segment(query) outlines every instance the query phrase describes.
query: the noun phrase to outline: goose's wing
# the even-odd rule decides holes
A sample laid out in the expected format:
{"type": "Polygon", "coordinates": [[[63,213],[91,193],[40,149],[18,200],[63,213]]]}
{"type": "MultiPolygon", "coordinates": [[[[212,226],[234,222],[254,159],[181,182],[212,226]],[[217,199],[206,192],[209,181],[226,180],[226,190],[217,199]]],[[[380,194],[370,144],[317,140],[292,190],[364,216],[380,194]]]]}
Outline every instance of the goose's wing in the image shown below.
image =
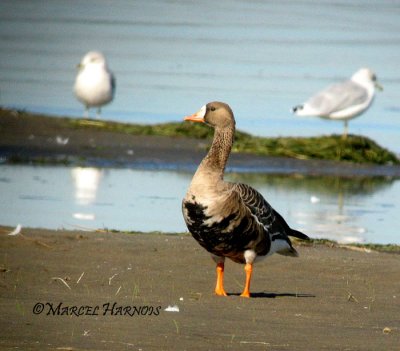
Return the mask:
{"type": "Polygon", "coordinates": [[[296,230],[291,229],[282,216],[276,211],[272,207],[257,190],[245,184],[237,183],[234,186],[235,190],[239,193],[240,197],[244,204],[263,226],[269,235],[273,245],[275,243],[283,249],[277,248],[276,251],[281,254],[288,255],[297,256],[297,252],[292,246],[289,236],[297,237],[303,240],[309,240],[308,236],[296,230]],[[278,244],[283,243],[284,245],[278,244]]]}
{"type": "Polygon", "coordinates": [[[317,111],[320,116],[328,116],[336,112],[341,111],[353,106],[365,103],[368,99],[368,91],[358,84],[350,80],[348,80],[343,82],[334,84],[321,91],[310,98],[306,103],[308,106],[317,111]]]}
{"type": "Polygon", "coordinates": [[[241,200],[244,204],[257,219],[261,223],[262,223],[266,230],[269,231],[272,225],[275,220],[275,216],[274,211],[272,207],[264,198],[259,192],[250,186],[240,183],[234,183],[233,186],[234,190],[238,192],[241,200]]]}

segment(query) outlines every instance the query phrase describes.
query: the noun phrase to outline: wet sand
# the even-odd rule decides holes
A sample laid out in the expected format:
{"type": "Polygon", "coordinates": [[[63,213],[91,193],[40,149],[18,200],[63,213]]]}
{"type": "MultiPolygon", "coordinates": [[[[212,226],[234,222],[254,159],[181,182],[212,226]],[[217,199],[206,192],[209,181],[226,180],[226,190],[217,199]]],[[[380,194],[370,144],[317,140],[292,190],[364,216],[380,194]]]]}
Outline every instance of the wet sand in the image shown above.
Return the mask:
{"type": "Polygon", "coordinates": [[[219,298],[213,294],[215,268],[208,254],[188,235],[133,234],[22,229],[22,235],[10,236],[5,234],[12,228],[0,228],[0,307],[1,349],[46,350],[329,350],[398,350],[400,343],[400,262],[398,254],[358,251],[321,245],[299,246],[300,258],[291,258],[275,255],[255,266],[252,286],[253,298],[247,299],[239,297],[244,281],[243,266],[229,261],[226,266],[226,288],[231,296],[219,298]],[[180,312],[166,312],[168,305],[177,305],[180,312]]]}

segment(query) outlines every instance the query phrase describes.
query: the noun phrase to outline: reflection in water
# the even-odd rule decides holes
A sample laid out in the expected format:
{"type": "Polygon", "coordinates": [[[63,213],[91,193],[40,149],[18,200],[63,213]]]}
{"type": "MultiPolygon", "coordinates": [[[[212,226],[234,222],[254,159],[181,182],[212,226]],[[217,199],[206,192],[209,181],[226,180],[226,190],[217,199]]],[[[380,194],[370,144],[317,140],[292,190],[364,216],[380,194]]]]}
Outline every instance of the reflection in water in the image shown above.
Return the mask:
{"type": "MultiPolygon", "coordinates": [[[[0,201],[0,224],[14,227],[19,223],[26,227],[40,227],[54,229],[75,226],[91,229],[106,228],[119,230],[175,232],[187,231],[181,213],[181,202],[193,175],[192,173],[180,173],[169,171],[157,171],[126,169],[105,169],[57,167],[5,166],[0,166],[0,193],[3,201],[0,201]]],[[[398,216],[400,205],[400,180],[382,177],[354,178],[322,177],[291,175],[238,174],[228,173],[227,178],[234,181],[245,182],[257,189],[277,211],[281,213],[291,226],[308,234],[313,238],[325,238],[345,242],[400,243],[398,216]]]]}
{"type": "Polygon", "coordinates": [[[376,192],[385,188],[390,187],[395,180],[394,178],[381,176],[371,177],[362,176],[352,177],[326,176],[315,176],[299,174],[289,175],[260,174],[254,173],[233,173],[228,176],[230,180],[252,184],[254,187],[265,186],[276,188],[284,188],[288,190],[298,191],[300,189],[304,191],[309,191],[310,193],[331,195],[342,194],[348,196],[365,196],[376,192]]]}
{"type": "Polygon", "coordinates": [[[395,180],[387,177],[348,177],[348,178],[333,176],[278,175],[242,174],[232,174],[228,177],[234,181],[245,182],[250,184],[260,191],[274,207],[282,205],[283,211],[289,206],[289,212],[283,216],[291,219],[291,226],[303,231],[313,238],[331,239],[343,243],[362,243],[367,241],[366,235],[370,229],[368,225],[371,220],[359,220],[368,216],[376,217],[376,211],[363,207],[364,199],[370,197],[375,193],[389,188],[395,180]],[[289,203],[294,194],[294,203],[289,203]]]}
{"type": "Polygon", "coordinates": [[[365,227],[357,224],[357,219],[353,216],[342,213],[342,209],[339,207],[337,212],[322,208],[317,208],[313,211],[296,211],[293,215],[297,225],[302,226],[302,230],[310,234],[312,238],[329,239],[337,241],[341,243],[362,243],[366,241],[364,235],[368,231],[365,227]]]}
{"type": "Polygon", "coordinates": [[[74,213],[73,216],[75,219],[82,220],[95,220],[95,214],[91,213],[74,213]]]}
{"type": "MultiPolygon", "coordinates": [[[[75,193],[75,199],[77,204],[81,206],[88,206],[94,204],[96,200],[97,193],[102,175],[102,171],[98,169],[94,168],[84,168],[79,167],[71,169],[71,173],[74,181],[75,193]]],[[[73,218],[80,220],[87,220],[91,221],[95,220],[95,213],[79,212],[73,213],[73,218]]]]}
{"type": "Polygon", "coordinates": [[[82,168],[78,167],[72,169],[71,173],[74,180],[75,190],[75,196],[76,202],[80,205],[89,205],[95,202],[97,193],[102,175],[102,171],[98,169],[94,168],[82,168]]]}

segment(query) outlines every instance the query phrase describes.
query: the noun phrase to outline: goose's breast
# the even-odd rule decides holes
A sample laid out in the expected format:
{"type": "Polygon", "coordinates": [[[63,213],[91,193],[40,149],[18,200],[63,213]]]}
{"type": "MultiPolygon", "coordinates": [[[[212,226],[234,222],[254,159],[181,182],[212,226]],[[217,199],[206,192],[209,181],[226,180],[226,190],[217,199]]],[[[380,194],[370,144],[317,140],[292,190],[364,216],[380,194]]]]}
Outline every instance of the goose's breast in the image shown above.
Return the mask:
{"type": "Polygon", "coordinates": [[[233,259],[237,256],[239,257],[235,260],[242,261],[243,257],[243,251],[249,247],[253,241],[255,242],[259,234],[255,228],[255,224],[252,217],[244,215],[239,208],[234,207],[230,208],[228,202],[217,207],[215,203],[203,203],[194,199],[185,199],[183,202],[183,213],[188,229],[194,238],[208,251],[217,255],[229,257],[233,259]]]}

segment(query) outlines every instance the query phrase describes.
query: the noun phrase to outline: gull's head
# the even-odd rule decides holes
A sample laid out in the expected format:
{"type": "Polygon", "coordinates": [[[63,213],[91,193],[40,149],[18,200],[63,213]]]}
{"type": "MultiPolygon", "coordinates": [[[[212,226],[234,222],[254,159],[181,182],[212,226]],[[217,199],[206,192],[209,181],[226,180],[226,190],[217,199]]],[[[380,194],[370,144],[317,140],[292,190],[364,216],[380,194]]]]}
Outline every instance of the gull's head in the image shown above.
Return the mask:
{"type": "Polygon", "coordinates": [[[370,69],[368,68],[362,68],[355,72],[351,78],[351,80],[363,86],[366,86],[371,84],[378,90],[383,90],[383,89],[382,85],[378,82],[376,74],[370,69]]]}
{"type": "Polygon", "coordinates": [[[95,67],[95,66],[103,68],[106,67],[106,61],[105,57],[101,52],[95,51],[90,51],[83,57],[81,61],[78,65],[78,69],[81,70],[89,66],[91,66],[95,67]]]}

